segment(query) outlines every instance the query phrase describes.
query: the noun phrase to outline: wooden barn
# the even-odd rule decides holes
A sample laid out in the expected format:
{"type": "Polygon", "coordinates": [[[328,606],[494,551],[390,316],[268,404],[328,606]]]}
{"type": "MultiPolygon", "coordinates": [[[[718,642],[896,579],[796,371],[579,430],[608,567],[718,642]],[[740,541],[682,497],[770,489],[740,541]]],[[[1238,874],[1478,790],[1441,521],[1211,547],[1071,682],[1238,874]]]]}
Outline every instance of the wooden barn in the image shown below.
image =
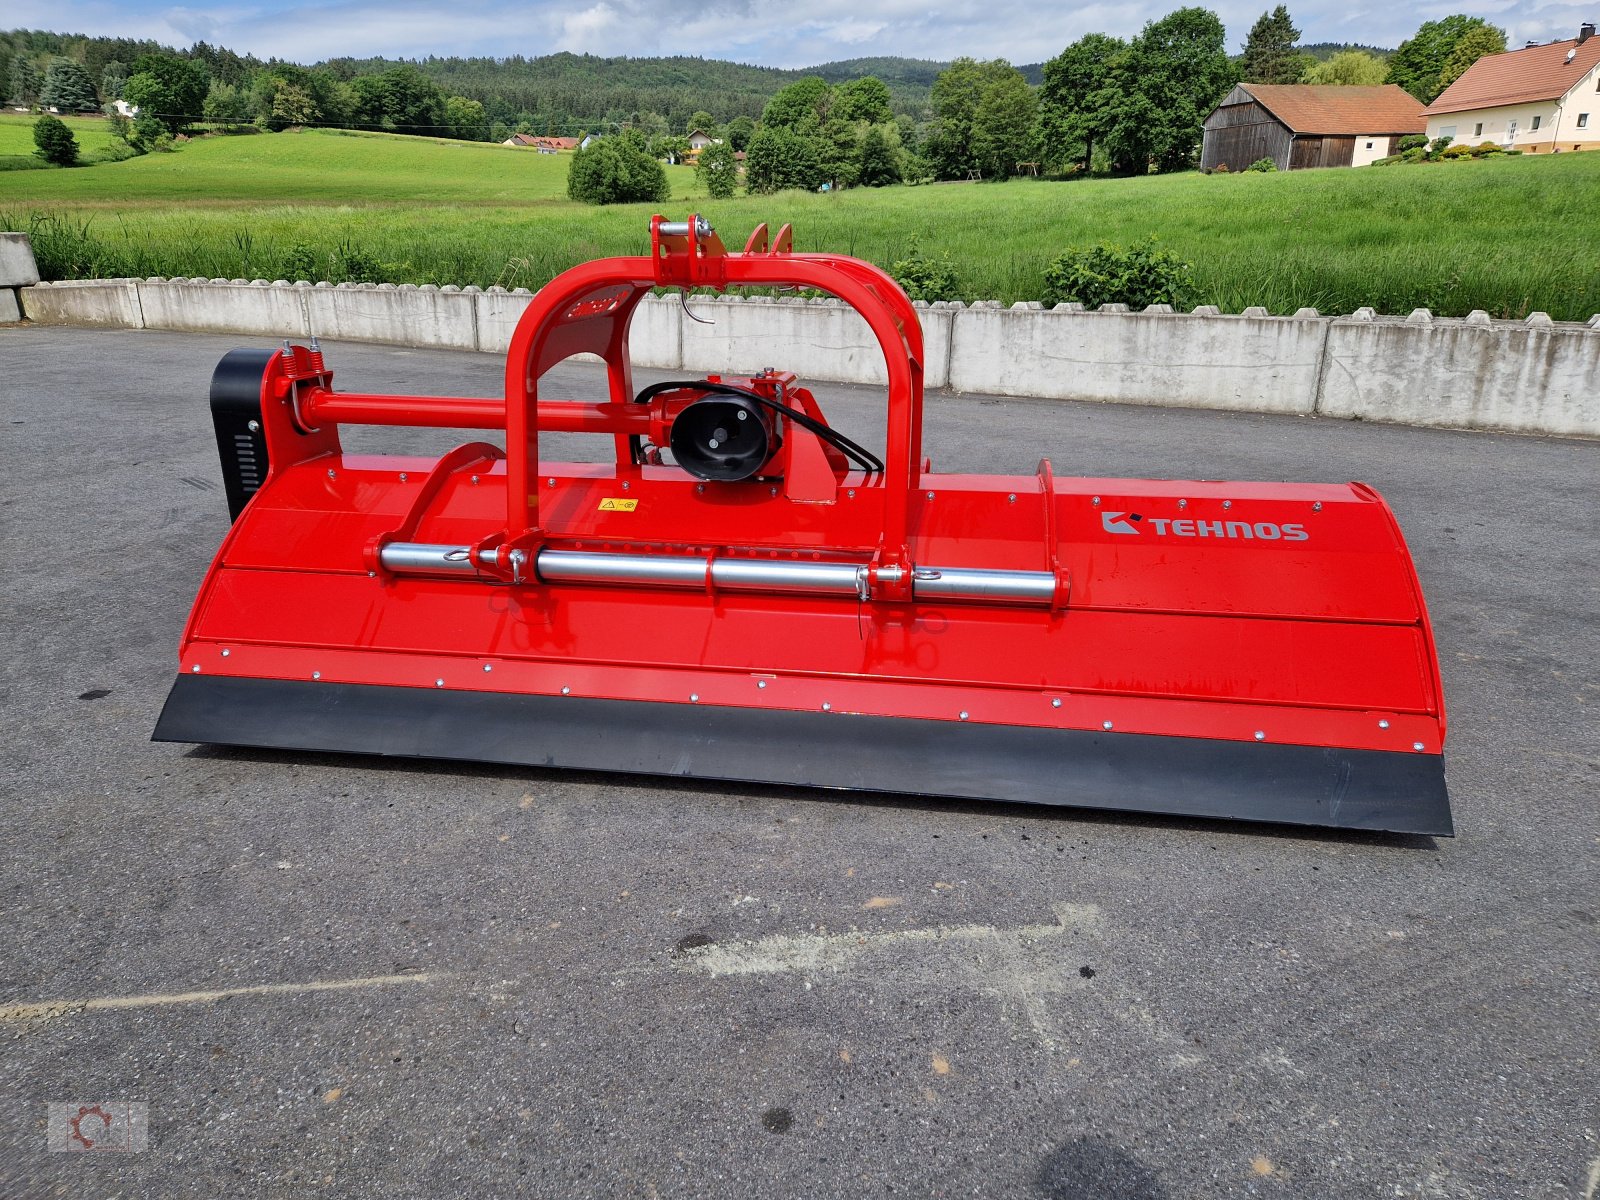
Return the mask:
{"type": "Polygon", "coordinates": [[[1208,172],[1222,166],[1235,173],[1262,159],[1271,158],[1279,170],[1363,166],[1396,152],[1394,145],[1402,136],[1425,133],[1427,123],[1422,103],[1396,85],[1359,86],[1264,85],[1240,83],[1205,120],[1201,167],[1208,172]]]}

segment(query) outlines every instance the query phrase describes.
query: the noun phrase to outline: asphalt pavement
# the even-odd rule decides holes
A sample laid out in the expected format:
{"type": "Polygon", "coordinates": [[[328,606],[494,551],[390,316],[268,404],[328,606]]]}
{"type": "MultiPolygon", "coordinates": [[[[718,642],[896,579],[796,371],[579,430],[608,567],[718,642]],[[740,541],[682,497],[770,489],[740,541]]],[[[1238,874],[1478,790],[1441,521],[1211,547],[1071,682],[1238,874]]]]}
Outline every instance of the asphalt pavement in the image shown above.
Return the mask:
{"type": "MultiPolygon", "coordinates": [[[[1446,758],[1459,837],[1438,840],[498,768],[151,744],[189,604],[228,523],[205,397],[212,366],[242,338],[13,326],[0,337],[0,1197],[952,1196],[1159,1200],[1244,1196],[1594,1199],[1600,1192],[1600,545],[1595,533],[1600,444],[1322,420],[948,395],[930,396],[926,445],[937,469],[1029,474],[1045,452],[1059,474],[1370,482],[1387,496],[1407,533],[1431,607],[1451,716],[1446,758]],[[62,1101],[147,1103],[149,1147],[138,1153],[50,1153],[46,1105],[62,1101]]],[[[492,395],[500,389],[497,357],[341,344],[326,352],[347,389],[492,395]]],[[[872,389],[821,385],[817,395],[838,425],[870,427],[881,399],[872,389]]],[[[599,396],[597,368],[563,368],[574,395],[599,396]]]]}

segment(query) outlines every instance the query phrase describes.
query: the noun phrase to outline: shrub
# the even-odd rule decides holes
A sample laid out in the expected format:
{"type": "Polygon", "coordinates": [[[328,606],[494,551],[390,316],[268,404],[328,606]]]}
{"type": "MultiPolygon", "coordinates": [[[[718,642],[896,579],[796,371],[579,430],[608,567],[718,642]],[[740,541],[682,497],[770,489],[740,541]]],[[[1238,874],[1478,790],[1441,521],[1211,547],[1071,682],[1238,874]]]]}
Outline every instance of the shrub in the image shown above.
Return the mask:
{"type": "Polygon", "coordinates": [[[649,155],[641,138],[632,130],[618,135],[601,139],[576,152],[569,167],[567,189],[569,198],[597,205],[637,202],[665,202],[669,197],[669,188],[663,164],[649,155]]]}
{"type": "Polygon", "coordinates": [[[1153,238],[1126,247],[1104,244],[1086,248],[1072,248],[1056,259],[1045,272],[1044,303],[1048,305],[1075,300],[1091,308],[1110,303],[1123,303],[1137,309],[1158,303],[1179,304],[1189,286],[1192,266],[1165,249],[1160,249],[1153,238]]]}
{"type": "Polygon", "coordinates": [[[924,301],[955,300],[960,298],[960,281],[955,267],[947,254],[935,259],[923,253],[917,240],[913,237],[907,258],[894,262],[889,271],[911,299],[924,301]]]}
{"type": "Polygon", "coordinates": [[[1399,159],[1404,163],[1414,163],[1422,161],[1427,157],[1427,151],[1422,147],[1412,147],[1402,152],[1399,159]]]}
{"type": "Polygon", "coordinates": [[[1399,141],[1396,147],[1397,152],[1402,153],[1413,148],[1426,147],[1428,140],[1425,135],[1420,134],[1404,135],[1399,141]]]}
{"type": "Polygon", "coordinates": [[[1444,160],[1459,160],[1473,157],[1474,147],[1464,144],[1455,144],[1442,151],[1439,157],[1444,160]]]}
{"type": "Polygon", "coordinates": [[[1438,159],[1449,148],[1454,140],[1452,136],[1441,136],[1434,139],[1428,146],[1427,158],[1438,159]]]}
{"type": "Polygon", "coordinates": [[[1471,157],[1477,158],[1506,153],[1503,147],[1493,142],[1483,142],[1470,148],[1471,157]]]}
{"type": "Polygon", "coordinates": [[[47,162],[59,166],[68,167],[76,165],[79,152],[75,137],[69,128],[56,117],[47,114],[40,117],[33,126],[33,139],[37,148],[36,154],[47,162]]]}
{"type": "Polygon", "coordinates": [[[1270,158],[1261,158],[1252,163],[1246,171],[1268,173],[1277,171],[1276,162],[1270,158]]]}

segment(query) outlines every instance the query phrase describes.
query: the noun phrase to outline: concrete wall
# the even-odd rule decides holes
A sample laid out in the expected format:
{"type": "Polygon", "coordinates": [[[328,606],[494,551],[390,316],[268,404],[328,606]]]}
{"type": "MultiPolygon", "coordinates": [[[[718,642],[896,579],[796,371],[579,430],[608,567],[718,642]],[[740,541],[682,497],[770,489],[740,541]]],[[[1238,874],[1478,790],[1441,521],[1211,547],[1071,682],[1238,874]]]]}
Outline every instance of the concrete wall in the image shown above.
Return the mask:
{"type": "MultiPolygon", "coordinates": [[[[993,394],[1340,417],[1433,426],[1600,437],[1600,315],[1585,324],[1553,321],[1540,312],[1523,321],[1493,321],[1480,311],[1464,319],[1440,319],[1421,309],[1406,318],[1379,318],[1369,308],[1347,317],[1325,317],[1310,308],[1282,318],[1255,307],[1233,316],[1207,306],[1182,314],[1160,304],[1138,314],[1116,305],[1085,312],[1080,305],[918,304],[926,342],[927,386],[993,394]]],[[[321,337],[503,353],[532,295],[524,290],[158,278],[36,284],[20,292],[27,317],[40,323],[235,333],[253,339],[321,337]]],[[[634,318],[633,351],[636,365],[697,373],[786,368],[814,380],[883,383],[883,359],[862,318],[839,301],[693,296],[685,307],[676,295],[646,297],[634,318]]]]}
{"type": "Polygon", "coordinates": [[[21,233],[0,232],[0,323],[15,322],[21,319],[19,289],[40,282],[29,236],[21,233]]]}

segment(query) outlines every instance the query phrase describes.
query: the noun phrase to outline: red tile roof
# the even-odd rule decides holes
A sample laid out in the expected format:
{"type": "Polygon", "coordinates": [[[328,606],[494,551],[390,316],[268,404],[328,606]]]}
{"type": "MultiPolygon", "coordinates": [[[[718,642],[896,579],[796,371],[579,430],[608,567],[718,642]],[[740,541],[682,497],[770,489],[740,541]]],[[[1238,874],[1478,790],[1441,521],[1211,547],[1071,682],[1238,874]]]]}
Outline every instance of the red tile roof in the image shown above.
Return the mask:
{"type": "Polygon", "coordinates": [[[1377,86],[1277,85],[1247,83],[1239,85],[1294,133],[1323,135],[1401,134],[1425,132],[1426,124],[1422,103],[1395,84],[1377,86]]]}
{"type": "Polygon", "coordinates": [[[1600,62],[1600,37],[1591,36],[1581,45],[1572,39],[1480,58],[1426,109],[1430,115],[1514,104],[1558,100],[1600,62]],[[1567,62],[1568,51],[1576,51],[1571,62],[1567,62]]]}

